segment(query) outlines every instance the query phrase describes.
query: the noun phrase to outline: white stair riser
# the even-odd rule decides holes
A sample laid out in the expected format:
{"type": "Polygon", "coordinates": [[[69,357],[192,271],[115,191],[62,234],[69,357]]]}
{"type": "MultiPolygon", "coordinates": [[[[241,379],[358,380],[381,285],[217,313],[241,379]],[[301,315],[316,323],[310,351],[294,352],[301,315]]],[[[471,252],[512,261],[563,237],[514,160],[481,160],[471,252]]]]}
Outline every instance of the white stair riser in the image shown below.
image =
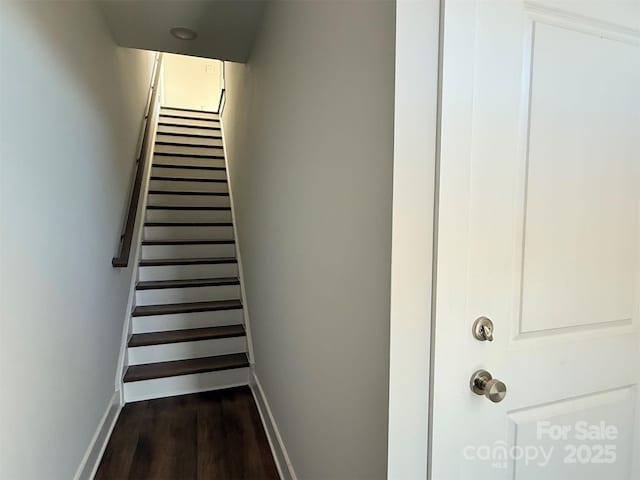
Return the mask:
{"type": "Polygon", "coordinates": [[[214,227],[192,226],[194,227],[160,226],[156,227],[144,226],[144,240],[158,240],[171,239],[180,240],[184,239],[195,240],[220,240],[233,239],[233,227],[214,227]]]}
{"type": "Polygon", "coordinates": [[[246,337],[237,337],[205,340],[158,345],[154,345],[128,348],[128,361],[129,365],[135,365],[187,359],[229,354],[246,352],[246,337]]]}
{"type": "Polygon", "coordinates": [[[225,182],[214,182],[190,181],[184,181],[160,180],[152,179],[150,182],[150,190],[186,191],[209,192],[228,192],[228,184],[225,182]]]}
{"type": "MultiPolygon", "coordinates": [[[[217,137],[221,136],[221,129],[197,128],[183,127],[179,126],[167,125],[158,125],[158,134],[169,134],[176,133],[193,134],[209,136],[217,137]]],[[[177,123],[175,122],[165,122],[168,123],[177,123]]]]}
{"type": "Polygon", "coordinates": [[[161,107],[161,114],[175,115],[185,117],[197,118],[211,120],[219,120],[219,114],[209,111],[201,110],[203,111],[195,111],[183,110],[167,107],[161,107]]]}
{"type": "Polygon", "coordinates": [[[187,157],[171,155],[154,155],[153,165],[175,165],[198,166],[212,167],[225,168],[225,164],[224,159],[214,158],[187,157]]]}
{"type": "Polygon", "coordinates": [[[210,286],[163,289],[136,290],[136,306],[198,302],[240,299],[240,289],[238,285],[223,285],[219,286],[210,286]]]}
{"type": "Polygon", "coordinates": [[[202,245],[142,245],[142,259],[163,259],[196,258],[231,258],[235,256],[235,244],[206,244],[202,245]]]}
{"type": "Polygon", "coordinates": [[[231,210],[180,210],[148,209],[145,217],[147,222],[232,222],[231,210]]]}
{"type": "Polygon", "coordinates": [[[226,263],[224,264],[184,265],[141,267],[139,269],[139,279],[142,281],[204,278],[225,277],[238,275],[238,270],[237,263],[226,263]]]}
{"type": "Polygon", "coordinates": [[[186,313],[167,315],[132,317],[132,334],[198,328],[202,328],[242,324],[243,320],[243,313],[242,309],[186,313]]]}
{"type": "Polygon", "coordinates": [[[184,146],[164,145],[160,145],[156,144],[154,151],[156,153],[170,153],[184,155],[208,155],[223,156],[223,149],[220,147],[196,147],[184,146]]]}
{"type": "Polygon", "coordinates": [[[175,206],[230,206],[230,200],[228,195],[188,195],[166,194],[152,194],[148,196],[148,205],[175,206]]]}
{"type": "Polygon", "coordinates": [[[222,147],[222,140],[219,138],[212,138],[189,136],[179,135],[175,135],[168,133],[158,133],[156,137],[156,141],[178,143],[189,145],[213,146],[218,147],[222,147]]]}
{"type": "Polygon", "coordinates": [[[135,382],[129,382],[124,384],[124,395],[126,403],[137,401],[205,391],[226,388],[248,384],[249,376],[249,368],[240,368],[242,369],[225,370],[221,371],[171,377],[135,382]]]}
{"type": "Polygon", "coordinates": [[[165,168],[154,166],[152,169],[151,176],[170,176],[184,178],[220,179],[227,180],[226,171],[224,170],[205,170],[181,168],[165,168]]]}

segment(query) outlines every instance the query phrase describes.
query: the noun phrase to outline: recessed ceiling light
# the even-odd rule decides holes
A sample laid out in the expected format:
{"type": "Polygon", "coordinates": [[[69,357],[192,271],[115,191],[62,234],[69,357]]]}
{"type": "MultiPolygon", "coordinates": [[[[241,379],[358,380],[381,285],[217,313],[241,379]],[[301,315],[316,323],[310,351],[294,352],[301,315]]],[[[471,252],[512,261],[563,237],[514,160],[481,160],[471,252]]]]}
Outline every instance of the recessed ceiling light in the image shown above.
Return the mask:
{"type": "Polygon", "coordinates": [[[192,40],[197,38],[197,33],[189,28],[183,27],[175,27],[170,30],[170,32],[173,36],[181,40],[192,40]]]}

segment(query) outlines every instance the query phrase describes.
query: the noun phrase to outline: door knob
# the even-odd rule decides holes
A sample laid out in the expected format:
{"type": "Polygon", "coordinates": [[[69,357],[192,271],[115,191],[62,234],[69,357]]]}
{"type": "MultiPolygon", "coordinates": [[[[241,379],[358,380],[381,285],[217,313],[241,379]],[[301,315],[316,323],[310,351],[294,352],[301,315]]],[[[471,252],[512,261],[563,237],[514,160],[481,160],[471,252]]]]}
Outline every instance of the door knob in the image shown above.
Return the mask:
{"type": "Polygon", "coordinates": [[[478,395],[484,395],[486,398],[495,403],[499,403],[505,398],[507,391],[506,385],[502,382],[493,378],[489,372],[485,370],[478,370],[471,376],[470,383],[470,387],[473,392],[478,395]]]}
{"type": "Polygon", "coordinates": [[[493,341],[493,333],[494,327],[493,322],[488,318],[483,316],[476,319],[473,325],[472,331],[473,335],[477,340],[482,341],[493,341]]]}

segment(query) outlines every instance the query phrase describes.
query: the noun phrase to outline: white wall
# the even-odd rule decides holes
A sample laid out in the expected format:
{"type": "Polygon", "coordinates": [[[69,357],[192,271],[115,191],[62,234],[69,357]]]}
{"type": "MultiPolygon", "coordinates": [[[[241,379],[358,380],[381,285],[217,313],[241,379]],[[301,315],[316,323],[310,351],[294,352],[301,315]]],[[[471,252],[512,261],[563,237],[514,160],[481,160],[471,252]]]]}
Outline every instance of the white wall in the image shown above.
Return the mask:
{"type": "Polygon", "coordinates": [[[1,193],[0,229],[1,381],[0,477],[5,479],[36,480],[67,480],[73,477],[112,396],[131,271],[113,269],[110,262],[116,251],[128,195],[138,133],[147,95],[153,58],[150,53],[116,47],[94,2],[49,1],[3,2],[0,20],[0,123],[1,193]]]}
{"type": "Polygon", "coordinates": [[[256,370],[296,473],[299,479],[379,479],[387,477],[387,453],[389,321],[394,84],[394,2],[275,2],[268,5],[263,25],[248,65],[227,64],[228,102],[223,116],[255,354],[256,370]]]}
{"type": "Polygon", "coordinates": [[[217,111],[219,104],[221,89],[221,71],[222,61],[170,54],[165,54],[163,62],[163,92],[162,105],[169,106],[194,109],[198,110],[217,111]]]}

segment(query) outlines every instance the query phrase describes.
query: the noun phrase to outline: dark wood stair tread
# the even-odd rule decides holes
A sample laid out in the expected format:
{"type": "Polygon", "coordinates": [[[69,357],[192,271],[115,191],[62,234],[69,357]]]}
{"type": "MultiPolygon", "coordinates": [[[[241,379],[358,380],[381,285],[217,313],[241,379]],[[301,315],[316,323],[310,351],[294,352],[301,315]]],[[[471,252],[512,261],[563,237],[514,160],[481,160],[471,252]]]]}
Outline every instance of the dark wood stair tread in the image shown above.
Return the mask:
{"type": "Polygon", "coordinates": [[[166,181],[173,181],[180,182],[184,181],[195,182],[221,183],[227,183],[226,179],[202,178],[177,177],[169,177],[155,176],[151,176],[149,180],[166,181]]]}
{"type": "Polygon", "coordinates": [[[154,156],[165,156],[185,158],[194,158],[217,159],[225,159],[224,155],[216,155],[206,154],[190,153],[168,152],[154,152],[154,156]]]}
{"type": "Polygon", "coordinates": [[[144,225],[146,227],[229,227],[233,226],[233,222],[145,222],[144,225]]]}
{"type": "Polygon", "coordinates": [[[139,265],[143,267],[156,266],[194,265],[211,264],[226,264],[237,263],[237,259],[229,257],[212,257],[208,258],[190,258],[178,259],[174,258],[168,259],[145,259],[140,261],[139,265]]]}
{"type": "Polygon", "coordinates": [[[152,210],[180,210],[187,211],[191,210],[196,211],[230,211],[232,207],[228,206],[195,206],[187,205],[183,206],[161,205],[147,205],[147,209],[152,210]]]}
{"type": "Polygon", "coordinates": [[[247,355],[244,353],[234,354],[164,362],[129,366],[124,378],[124,382],[132,382],[160,378],[192,374],[233,369],[248,367],[249,363],[247,355]]]}
{"type": "Polygon", "coordinates": [[[231,239],[225,240],[143,240],[141,245],[148,246],[178,245],[216,245],[231,244],[235,244],[235,240],[231,239]]]}
{"type": "Polygon", "coordinates": [[[172,280],[150,281],[141,281],[137,283],[136,290],[149,290],[156,289],[181,288],[216,286],[239,285],[239,279],[236,277],[217,277],[213,278],[188,279],[172,280]]]}
{"type": "Polygon", "coordinates": [[[146,209],[153,210],[163,210],[198,211],[230,211],[232,207],[228,206],[211,206],[189,205],[182,205],[178,206],[174,205],[147,205],[146,209]]]}
{"type": "Polygon", "coordinates": [[[175,118],[191,120],[203,121],[220,122],[220,118],[204,118],[189,116],[173,114],[174,113],[166,113],[160,112],[160,117],[169,118],[175,118]]]}
{"type": "Polygon", "coordinates": [[[216,301],[194,302],[187,303],[168,304],[136,306],[131,315],[135,317],[144,316],[169,315],[173,314],[228,310],[241,309],[242,307],[240,300],[220,300],[216,301]]]}
{"type": "Polygon", "coordinates": [[[160,190],[149,190],[148,194],[153,195],[189,195],[220,196],[229,196],[229,192],[214,192],[182,191],[160,190]]]}
{"type": "Polygon", "coordinates": [[[176,169],[200,170],[213,171],[225,171],[226,169],[225,167],[211,166],[187,165],[171,164],[157,164],[153,163],[153,168],[176,169]]]}
{"type": "Polygon", "coordinates": [[[186,342],[227,338],[240,337],[245,335],[245,331],[243,325],[232,325],[226,326],[201,328],[145,333],[132,335],[128,343],[128,347],[136,347],[186,342]]]}
{"type": "Polygon", "coordinates": [[[205,148],[222,149],[223,147],[219,145],[210,145],[194,144],[178,142],[172,142],[161,140],[159,140],[154,143],[157,145],[169,146],[190,147],[205,148]]]}

